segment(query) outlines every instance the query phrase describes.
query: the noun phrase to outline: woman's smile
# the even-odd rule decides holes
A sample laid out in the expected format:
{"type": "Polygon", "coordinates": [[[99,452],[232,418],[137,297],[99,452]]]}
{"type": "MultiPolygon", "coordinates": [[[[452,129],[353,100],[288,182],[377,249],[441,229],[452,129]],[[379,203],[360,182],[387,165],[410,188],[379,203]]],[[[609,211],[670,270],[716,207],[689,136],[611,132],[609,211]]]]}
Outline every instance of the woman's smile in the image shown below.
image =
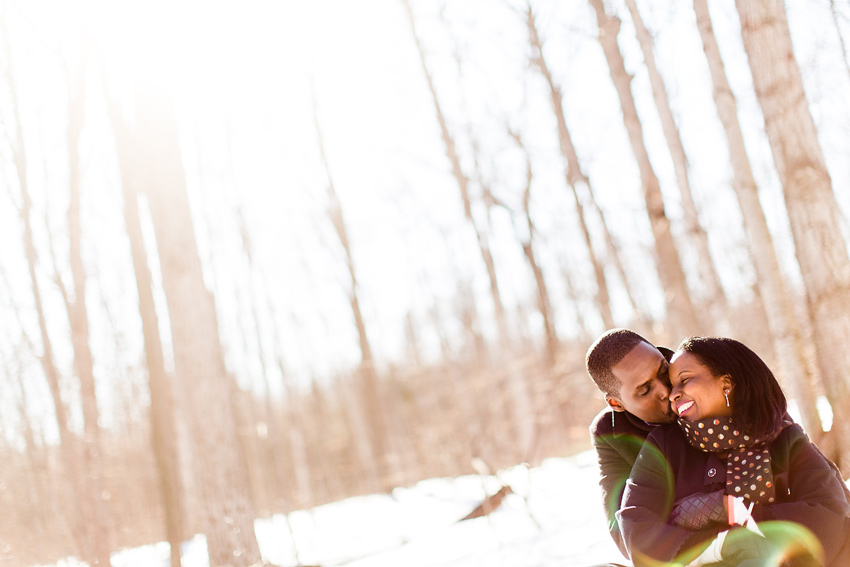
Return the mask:
{"type": "Polygon", "coordinates": [[[680,403],[676,407],[676,413],[681,417],[694,405],[694,401],[688,401],[680,403]]]}

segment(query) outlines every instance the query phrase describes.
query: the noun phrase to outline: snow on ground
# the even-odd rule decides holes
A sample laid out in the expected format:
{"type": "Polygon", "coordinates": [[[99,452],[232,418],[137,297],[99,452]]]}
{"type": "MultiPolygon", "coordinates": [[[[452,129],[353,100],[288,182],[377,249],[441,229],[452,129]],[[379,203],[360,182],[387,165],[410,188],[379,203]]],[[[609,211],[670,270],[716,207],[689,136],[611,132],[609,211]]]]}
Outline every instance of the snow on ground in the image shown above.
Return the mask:
{"type": "MultiPolygon", "coordinates": [[[[425,480],[412,487],[395,489],[392,494],[356,497],[288,515],[291,526],[283,514],[257,521],[255,527],[264,560],[281,566],[318,565],[325,567],[581,567],[612,561],[626,563],[608,535],[598,487],[598,472],[594,451],[589,451],[570,458],[550,459],[535,468],[515,467],[493,476],[471,476],[425,480]],[[490,516],[457,522],[481,502],[485,493],[493,495],[501,486],[500,481],[509,484],[513,491],[490,516]]],[[[168,567],[168,544],[160,543],[113,553],[113,567],[168,567]]],[[[183,545],[182,555],[184,567],[209,567],[204,536],[199,536],[183,545]]],[[[70,567],[79,563],[64,560],[55,567],[70,567]]]]}

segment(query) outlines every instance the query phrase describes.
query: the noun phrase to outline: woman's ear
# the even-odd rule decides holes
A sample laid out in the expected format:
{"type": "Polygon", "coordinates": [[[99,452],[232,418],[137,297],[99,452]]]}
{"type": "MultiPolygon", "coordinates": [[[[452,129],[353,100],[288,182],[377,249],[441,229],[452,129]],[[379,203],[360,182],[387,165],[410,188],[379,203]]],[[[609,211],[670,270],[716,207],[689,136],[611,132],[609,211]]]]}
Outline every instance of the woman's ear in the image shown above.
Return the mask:
{"type": "Polygon", "coordinates": [[[723,382],[723,387],[725,392],[731,392],[734,388],[734,383],[730,374],[726,374],[720,377],[723,382]]]}

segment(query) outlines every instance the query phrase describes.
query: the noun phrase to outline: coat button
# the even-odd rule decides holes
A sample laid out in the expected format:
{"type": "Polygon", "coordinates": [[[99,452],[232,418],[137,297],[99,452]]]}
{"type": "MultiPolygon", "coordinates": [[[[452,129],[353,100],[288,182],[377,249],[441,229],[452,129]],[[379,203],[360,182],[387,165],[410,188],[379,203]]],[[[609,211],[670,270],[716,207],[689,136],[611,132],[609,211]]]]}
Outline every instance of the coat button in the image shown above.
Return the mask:
{"type": "Polygon", "coordinates": [[[715,468],[711,468],[707,473],[709,477],[713,477],[715,476],[717,472],[715,468]]]}

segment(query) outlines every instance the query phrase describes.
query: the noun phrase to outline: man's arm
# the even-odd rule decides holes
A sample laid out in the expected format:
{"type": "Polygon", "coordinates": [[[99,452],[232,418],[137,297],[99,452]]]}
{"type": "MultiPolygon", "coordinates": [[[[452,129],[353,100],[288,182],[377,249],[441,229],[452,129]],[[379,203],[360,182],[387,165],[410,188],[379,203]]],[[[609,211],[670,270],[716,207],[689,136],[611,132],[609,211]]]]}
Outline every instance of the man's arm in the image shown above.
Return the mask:
{"type": "Polygon", "coordinates": [[[612,438],[607,436],[593,436],[593,443],[596,450],[600,472],[600,477],[599,481],[610,535],[617,546],[626,558],[628,555],[620,534],[616,513],[620,506],[626,481],[631,471],[632,463],[627,461],[614,447],[611,443],[612,438]]]}
{"type": "Polygon", "coordinates": [[[656,444],[654,433],[646,442],[630,474],[620,510],[617,514],[623,544],[635,566],[665,564],[675,560],[686,563],[698,556],[717,534],[729,526],[717,526],[703,529],[691,530],[672,525],[669,521],[673,503],[673,490],[675,480],[664,456],[666,450],[656,444]]]}
{"type": "Polygon", "coordinates": [[[600,474],[599,482],[610,535],[622,553],[627,557],[620,533],[616,513],[620,506],[626,481],[631,472],[632,466],[645,440],[637,435],[613,435],[614,428],[611,420],[623,415],[613,415],[609,410],[598,415],[590,429],[592,441],[596,451],[600,474]]]}

